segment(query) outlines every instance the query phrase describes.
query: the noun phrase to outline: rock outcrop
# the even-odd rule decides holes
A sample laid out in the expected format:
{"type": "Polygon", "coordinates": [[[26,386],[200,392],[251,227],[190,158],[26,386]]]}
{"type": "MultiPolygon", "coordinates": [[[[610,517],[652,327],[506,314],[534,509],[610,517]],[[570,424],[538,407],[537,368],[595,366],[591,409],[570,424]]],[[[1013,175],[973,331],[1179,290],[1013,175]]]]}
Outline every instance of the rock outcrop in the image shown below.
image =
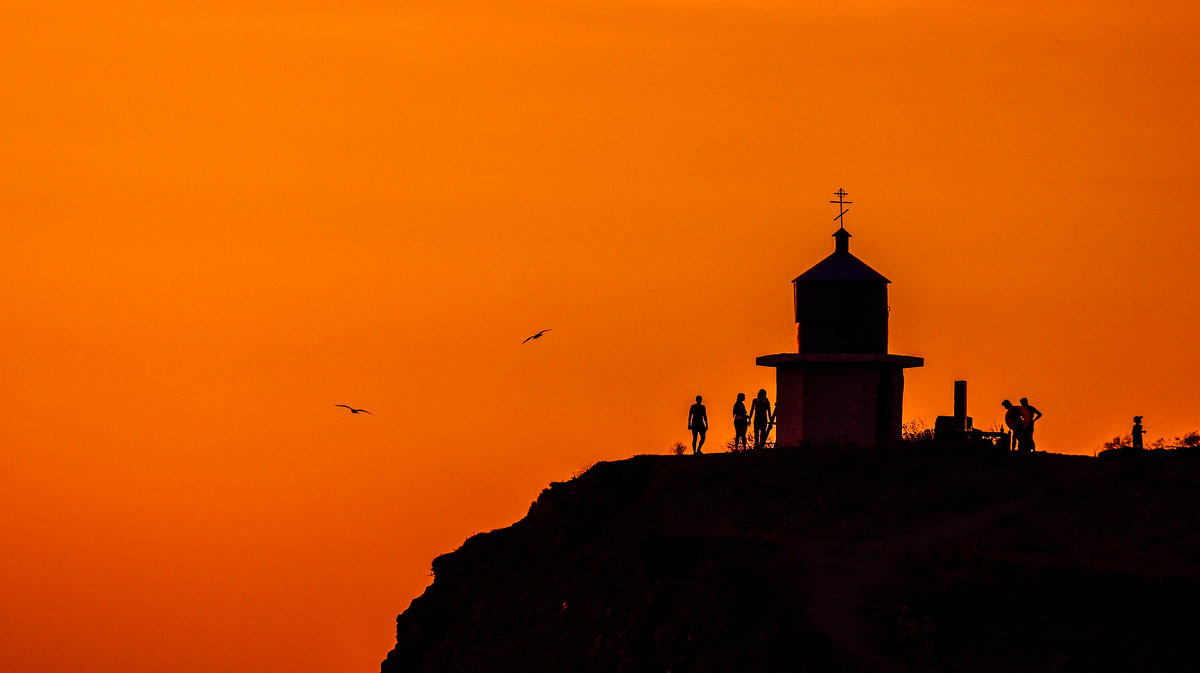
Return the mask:
{"type": "Polygon", "coordinates": [[[434,583],[397,618],[397,643],[382,665],[383,673],[475,672],[860,671],[1153,671],[1200,670],[1194,613],[1200,594],[1200,456],[1155,451],[1114,461],[1048,454],[988,454],[957,447],[935,445],[886,451],[800,450],[697,456],[644,456],[598,465],[571,481],[550,485],[514,526],[471,537],[456,551],[433,560],[434,583]]]}

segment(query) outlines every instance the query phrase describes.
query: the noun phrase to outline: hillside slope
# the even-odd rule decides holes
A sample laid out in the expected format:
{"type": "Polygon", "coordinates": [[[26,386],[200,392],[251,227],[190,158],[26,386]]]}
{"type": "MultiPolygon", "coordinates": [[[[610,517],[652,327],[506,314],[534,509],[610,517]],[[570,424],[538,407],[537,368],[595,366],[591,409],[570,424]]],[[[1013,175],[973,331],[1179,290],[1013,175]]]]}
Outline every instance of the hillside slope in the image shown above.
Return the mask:
{"type": "Polygon", "coordinates": [[[510,527],[469,538],[459,550],[433,560],[434,582],[397,620],[397,643],[382,665],[383,673],[506,671],[561,673],[567,671],[1077,671],[1200,670],[1194,611],[1200,597],[1200,456],[1155,451],[1110,462],[1077,456],[997,454],[929,446],[882,452],[807,450],[697,456],[644,456],[598,465],[579,477],[544,490],[525,518],[510,527]]]}

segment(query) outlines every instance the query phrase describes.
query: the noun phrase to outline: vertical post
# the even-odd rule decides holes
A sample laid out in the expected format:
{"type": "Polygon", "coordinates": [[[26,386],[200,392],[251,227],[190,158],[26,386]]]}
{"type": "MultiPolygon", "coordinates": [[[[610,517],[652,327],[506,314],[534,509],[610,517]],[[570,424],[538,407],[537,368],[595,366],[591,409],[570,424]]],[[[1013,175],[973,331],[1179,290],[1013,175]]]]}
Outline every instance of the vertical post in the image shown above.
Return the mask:
{"type": "Polygon", "coordinates": [[[954,403],[953,410],[955,426],[956,430],[963,431],[966,429],[967,407],[967,381],[963,380],[956,380],[954,383],[954,403]]]}

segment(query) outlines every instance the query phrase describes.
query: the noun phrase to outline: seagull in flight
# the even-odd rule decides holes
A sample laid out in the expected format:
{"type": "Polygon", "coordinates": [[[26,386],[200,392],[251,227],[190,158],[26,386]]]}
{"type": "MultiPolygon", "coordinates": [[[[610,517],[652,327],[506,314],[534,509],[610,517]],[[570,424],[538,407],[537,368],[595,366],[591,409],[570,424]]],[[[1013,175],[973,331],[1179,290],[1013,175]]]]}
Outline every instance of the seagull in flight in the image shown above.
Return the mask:
{"type": "Polygon", "coordinates": [[[357,409],[345,404],[337,404],[333,406],[344,407],[354,414],[357,414],[361,412],[373,415],[372,413],[364,409],[357,409]]]}
{"type": "Polygon", "coordinates": [[[545,332],[552,331],[551,329],[544,329],[533,335],[526,338],[522,343],[523,344],[531,340],[535,340],[541,337],[545,332]]]}

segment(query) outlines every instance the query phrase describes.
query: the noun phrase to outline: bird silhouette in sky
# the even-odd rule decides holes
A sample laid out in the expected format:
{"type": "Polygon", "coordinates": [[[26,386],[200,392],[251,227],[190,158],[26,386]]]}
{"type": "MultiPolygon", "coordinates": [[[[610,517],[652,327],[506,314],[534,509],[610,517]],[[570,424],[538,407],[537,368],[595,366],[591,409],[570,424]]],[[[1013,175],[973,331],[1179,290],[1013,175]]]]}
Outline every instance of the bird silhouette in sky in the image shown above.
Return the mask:
{"type": "Polygon", "coordinates": [[[544,329],[533,335],[526,338],[522,343],[523,344],[531,340],[535,340],[541,337],[545,332],[552,331],[551,329],[544,329]]]}
{"type": "Polygon", "coordinates": [[[373,415],[372,413],[364,409],[357,409],[345,404],[337,404],[333,406],[344,407],[354,414],[357,414],[361,412],[373,415]]]}

